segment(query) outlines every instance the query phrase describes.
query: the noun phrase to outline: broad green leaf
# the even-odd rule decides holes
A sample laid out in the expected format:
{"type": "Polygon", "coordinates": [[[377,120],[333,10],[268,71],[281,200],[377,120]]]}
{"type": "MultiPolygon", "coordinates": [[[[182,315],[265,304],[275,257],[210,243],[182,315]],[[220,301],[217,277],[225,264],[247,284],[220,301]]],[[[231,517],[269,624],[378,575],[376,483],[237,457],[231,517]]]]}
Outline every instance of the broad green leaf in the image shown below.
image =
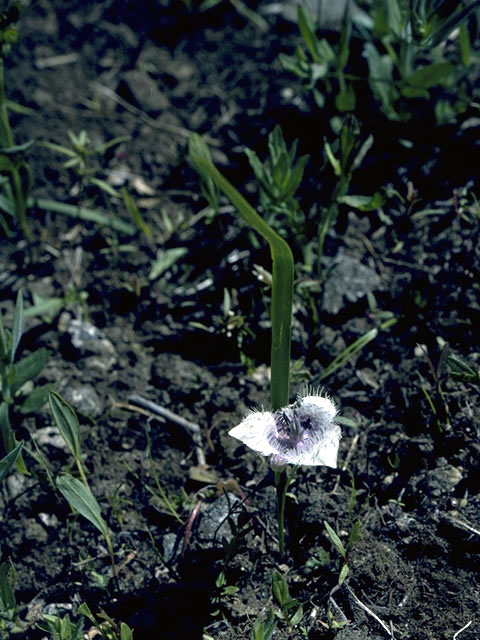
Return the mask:
{"type": "Polygon", "coordinates": [[[282,609],[285,607],[289,601],[291,601],[289,593],[288,585],[284,576],[282,576],[279,572],[275,571],[272,576],[272,592],[275,599],[282,609]]]}
{"type": "Polygon", "coordinates": [[[356,195],[350,195],[342,196],[337,199],[338,202],[355,208],[361,211],[370,211],[375,210],[382,206],[385,202],[385,197],[381,193],[377,192],[372,196],[356,195]]]}
{"type": "Polygon", "coordinates": [[[344,112],[353,111],[355,107],[356,101],[356,97],[353,85],[349,83],[345,87],[335,98],[335,105],[339,111],[344,112]]]}
{"type": "Polygon", "coordinates": [[[299,605],[294,614],[289,620],[289,626],[294,627],[299,624],[303,616],[303,607],[299,605]]]}
{"type": "Polygon", "coordinates": [[[122,622],[121,621],[120,628],[120,640],[133,640],[133,635],[132,631],[126,623],[122,622]]]}
{"type": "Polygon", "coordinates": [[[19,408],[20,412],[23,414],[33,413],[39,410],[46,402],[48,397],[48,393],[53,390],[54,386],[53,384],[48,384],[40,386],[36,386],[30,394],[26,398],[22,405],[19,408]]]}
{"type": "Polygon", "coordinates": [[[403,33],[403,22],[401,8],[397,0],[388,0],[385,2],[386,14],[386,18],[388,26],[393,33],[398,37],[402,37],[403,33]]]}
{"type": "Polygon", "coordinates": [[[10,381],[12,395],[14,395],[27,381],[32,380],[39,374],[47,362],[50,354],[46,348],[41,348],[27,356],[13,365],[11,368],[9,375],[9,383],[10,381]]]}
{"type": "Polygon", "coordinates": [[[410,86],[421,89],[427,89],[438,85],[447,83],[450,79],[451,74],[454,69],[454,65],[449,62],[438,62],[419,68],[404,79],[410,86]]]}
{"type": "Polygon", "coordinates": [[[346,559],[346,551],[344,546],[337,534],[328,523],[324,520],[324,525],[328,535],[336,549],[343,559],[346,559]]]}
{"type": "Polygon", "coordinates": [[[4,457],[0,461],[0,482],[6,477],[12,467],[16,462],[18,457],[20,454],[23,447],[24,442],[19,442],[16,447],[12,450],[4,457]]]}
{"type": "Polygon", "coordinates": [[[72,407],[55,391],[50,391],[48,395],[49,404],[52,415],[61,435],[75,459],[80,458],[80,433],[78,417],[72,407]]]}
{"type": "Polygon", "coordinates": [[[87,603],[82,603],[78,608],[78,613],[88,618],[92,623],[96,624],[96,621],[87,603]]]}
{"type": "Polygon", "coordinates": [[[395,118],[396,114],[392,106],[392,84],[393,62],[388,54],[381,55],[373,43],[367,42],[364,47],[364,56],[366,57],[369,69],[369,82],[373,92],[376,97],[381,103],[385,111],[390,117],[395,118]]]}
{"type": "Polygon", "coordinates": [[[13,364],[15,355],[23,332],[23,324],[24,320],[23,311],[23,295],[21,291],[18,291],[17,297],[13,320],[11,339],[10,364],[13,364]]]}
{"type": "Polygon", "coordinates": [[[156,258],[153,264],[150,272],[148,276],[150,280],[154,280],[167,270],[186,254],[188,253],[188,249],[184,247],[175,247],[177,248],[165,249],[159,249],[157,252],[156,258]]]}
{"type": "Polygon", "coordinates": [[[338,585],[341,586],[347,577],[349,573],[349,569],[348,564],[345,563],[342,568],[339,575],[338,581],[338,585]]]}
{"type": "Polygon", "coordinates": [[[16,602],[14,590],[14,586],[16,581],[16,573],[13,565],[9,562],[0,563],[0,608],[4,611],[8,612],[11,615],[14,611],[16,606],[16,602]]]}
{"type": "Polygon", "coordinates": [[[69,474],[64,474],[57,477],[56,482],[57,487],[68,502],[71,507],[88,520],[99,530],[107,540],[109,537],[108,527],[102,516],[100,507],[96,499],[88,488],[80,481],[69,474]]]}

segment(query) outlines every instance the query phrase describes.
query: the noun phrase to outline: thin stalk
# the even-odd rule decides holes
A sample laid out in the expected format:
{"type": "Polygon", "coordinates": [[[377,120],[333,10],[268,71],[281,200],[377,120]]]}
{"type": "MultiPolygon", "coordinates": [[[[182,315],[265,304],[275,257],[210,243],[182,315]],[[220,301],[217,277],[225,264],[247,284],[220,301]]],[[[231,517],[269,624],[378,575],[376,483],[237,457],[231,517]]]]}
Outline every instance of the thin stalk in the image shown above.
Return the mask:
{"type": "MultiPolygon", "coordinates": [[[[21,177],[18,168],[14,166],[10,170],[10,182],[15,203],[15,209],[18,221],[26,238],[30,240],[30,231],[27,222],[26,214],[27,208],[27,203],[25,195],[23,191],[21,177]]],[[[0,126],[2,130],[2,135],[1,142],[7,149],[15,146],[9,120],[5,91],[4,80],[4,60],[0,55],[0,126]]]]}
{"type": "Polygon", "coordinates": [[[86,477],[86,475],[82,464],[80,458],[76,457],[75,457],[75,459],[78,471],[81,479],[86,488],[90,490],[90,487],[86,477]]]}

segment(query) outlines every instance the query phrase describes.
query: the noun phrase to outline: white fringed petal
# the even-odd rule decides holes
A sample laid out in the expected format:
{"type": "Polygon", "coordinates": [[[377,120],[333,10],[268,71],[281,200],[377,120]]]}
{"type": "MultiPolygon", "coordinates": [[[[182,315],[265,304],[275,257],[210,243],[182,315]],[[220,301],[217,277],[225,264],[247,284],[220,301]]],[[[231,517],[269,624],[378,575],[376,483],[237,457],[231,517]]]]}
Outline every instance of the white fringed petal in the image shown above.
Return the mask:
{"type": "Polygon", "coordinates": [[[232,429],[229,433],[255,451],[265,456],[272,455],[274,460],[281,460],[288,464],[317,466],[322,465],[336,468],[341,429],[334,421],[338,411],[329,397],[310,391],[310,395],[299,396],[296,402],[276,412],[260,411],[251,411],[240,424],[232,429]]]}

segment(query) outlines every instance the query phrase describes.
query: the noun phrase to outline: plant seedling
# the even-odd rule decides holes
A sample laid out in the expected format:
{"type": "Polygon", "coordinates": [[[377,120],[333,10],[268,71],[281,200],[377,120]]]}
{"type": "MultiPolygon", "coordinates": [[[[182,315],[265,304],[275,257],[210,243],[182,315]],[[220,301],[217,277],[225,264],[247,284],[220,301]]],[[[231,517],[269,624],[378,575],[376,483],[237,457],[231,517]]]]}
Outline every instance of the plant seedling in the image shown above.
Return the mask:
{"type": "Polygon", "coordinates": [[[78,609],[79,613],[91,621],[104,640],[133,640],[133,633],[129,626],[122,621],[119,626],[105,611],[100,610],[100,613],[95,616],[86,603],[82,603],[78,609]]]}
{"type": "Polygon", "coordinates": [[[74,458],[82,481],[87,488],[89,487],[84,468],[81,460],[80,441],[80,427],[78,418],[73,408],[57,393],[52,390],[49,394],[49,404],[52,415],[59,431],[70,452],[74,458]]]}
{"type": "Polygon", "coordinates": [[[75,623],[72,622],[68,614],[64,616],[49,614],[44,614],[43,617],[44,623],[37,624],[37,627],[44,632],[49,634],[50,640],[81,640],[85,637],[84,632],[83,619],[81,619],[75,623]]]}
{"type": "Polygon", "coordinates": [[[264,620],[257,619],[254,624],[252,633],[251,640],[271,640],[275,631],[276,627],[276,623],[273,611],[274,610],[270,609],[267,618],[264,620]]]}
{"type": "Polygon", "coordinates": [[[18,619],[18,611],[15,594],[16,574],[15,568],[11,562],[5,562],[0,564],[0,637],[10,638],[10,633],[14,633],[22,631],[20,623],[18,619]],[[6,631],[6,636],[3,636],[3,631],[6,631]]]}
{"type": "MultiPolygon", "coordinates": [[[[304,221],[304,216],[300,210],[299,205],[294,195],[301,183],[305,166],[310,156],[303,156],[296,160],[297,141],[288,149],[281,129],[278,124],[270,134],[268,140],[269,158],[262,164],[254,151],[247,148],[245,152],[259,184],[260,188],[260,201],[270,225],[274,224],[276,215],[285,216],[290,229],[299,235],[299,229],[304,221]]],[[[285,232],[280,228],[279,233],[285,232]]]]}
{"type": "MultiPolygon", "coordinates": [[[[5,330],[2,317],[0,313],[0,431],[1,437],[0,452],[7,455],[14,450],[17,445],[13,429],[10,423],[10,409],[13,405],[23,414],[35,411],[43,405],[51,385],[38,386],[23,398],[24,385],[34,379],[41,371],[48,360],[49,354],[47,349],[42,348],[17,361],[16,356],[23,331],[24,318],[22,293],[20,291],[17,296],[11,331],[5,330]]],[[[16,460],[17,468],[26,474],[26,468],[20,453],[16,460]]]]}
{"type": "Polygon", "coordinates": [[[69,474],[64,474],[57,477],[56,481],[56,485],[61,494],[65,497],[71,508],[91,522],[102,534],[105,540],[110,558],[114,578],[116,578],[116,572],[113,549],[109,528],[102,516],[100,506],[90,490],[87,486],[69,474]]]}
{"type": "Polygon", "coordinates": [[[285,621],[290,629],[296,626],[301,620],[303,616],[303,608],[297,599],[291,598],[287,582],[284,576],[275,570],[272,577],[272,591],[274,598],[281,610],[276,612],[276,614],[279,618],[285,621]]]}

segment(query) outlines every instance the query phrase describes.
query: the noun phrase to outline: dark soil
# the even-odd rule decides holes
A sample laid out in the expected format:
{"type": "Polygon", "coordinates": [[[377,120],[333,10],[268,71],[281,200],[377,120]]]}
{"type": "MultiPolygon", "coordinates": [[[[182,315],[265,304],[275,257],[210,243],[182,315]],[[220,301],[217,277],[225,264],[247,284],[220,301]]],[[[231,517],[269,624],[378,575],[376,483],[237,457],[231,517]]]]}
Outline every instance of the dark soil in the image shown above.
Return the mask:
{"type": "MultiPolygon", "coordinates": [[[[102,537],[88,521],[72,515],[66,501],[50,487],[44,468],[27,455],[31,475],[11,474],[1,488],[1,560],[11,559],[17,571],[16,597],[26,630],[17,637],[37,639],[45,635],[35,627],[45,610],[75,613],[81,601],[131,625],[135,638],[249,638],[254,621],[267,615],[272,603],[271,582],[274,569],[286,574],[292,596],[303,604],[304,617],[293,630],[280,620],[274,638],[477,640],[480,636],[480,467],[480,402],[477,385],[453,378],[442,364],[441,339],[476,371],[480,365],[479,216],[474,200],[478,162],[478,127],[428,127],[420,120],[392,127],[377,113],[363,119],[375,143],[354,179],[350,193],[371,193],[389,183],[405,197],[409,180],[419,194],[413,210],[394,197],[384,208],[384,216],[341,209],[337,225],[327,239],[326,255],[367,267],[372,286],[336,298],[329,308],[317,287],[309,294],[297,287],[292,350],[317,385],[326,366],[351,342],[380,325],[389,311],[398,321],[378,335],[355,357],[322,382],[352,426],[343,426],[338,469],[301,468],[287,505],[288,554],[278,558],[273,476],[267,462],[227,435],[250,407],[268,406],[269,294],[251,273],[255,263],[271,269],[268,248],[253,238],[225,201],[218,216],[197,215],[204,206],[196,173],[186,163],[186,143],[191,130],[206,134],[219,168],[254,201],[254,181],[243,151],[246,145],[264,156],[268,133],[280,122],[289,141],[298,138],[301,152],[312,155],[299,196],[304,210],[310,210],[329,192],[333,179],[320,154],[329,120],[304,98],[292,101],[287,90],[297,84],[279,65],[278,53],[294,49],[298,29],[278,15],[268,15],[269,32],[261,33],[226,2],[203,14],[176,2],[37,1],[22,13],[20,38],[7,61],[6,85],[9,98],[34,110],[32,115],[11,115],[16,141],[38,140],[30,156],[35,197],[94,208],[131,222],[123,203],[63,168],[64,157],[37,143],[42,140],[70,146],[67,131],[86,131],[94,147],[124,134],[130,139],[89,160],[97,177],[129,188],[154,236],[131,235],[34,207],[29,212],[32,242],[17,236],[0,241],[1,307],[9,327],[18,289],[23,289],[26,308],[41,298],[67,298],[54,315],[28,318],[21,356],[44,346],[52,353],[37,383],[51,383],[79,412],[88,478],[112,532],[119,578],[115,583],[102,537]],[[147,411],[138,411],[134,396],[140,396],[201,427],[202,458],[187,428],[147,411]],[[348,551],[348,579],[336,589],[342,562],[323,528],[325,520],[346,544],[356,521],[361,534],[348,551]],[[158,251],[182,247],[186,253],[155,280],[148,277],[158,251]],[[234,315],[244,318],[243,328],[229,329],[223,312],[224,290],[230,291],[234,315]],[[74,321],[88,322],[102,332],[94,340],[77,342],[74,321]],[[225,595],[217,584],[220,571],[237,592],[225,595]],[[167,508],[161,492],[170,498],[182,522],[167,508]],[[364,291],[374,290],[377,309],[369,306],[364,291]],[[398,139],[409,136],[415,148],[400,147],[398,139]],[[223,522],[230,512],[235,536],[223,522]]],[[[53,475],[74,465],[53,430],[47,407],[33,416],[11,416],[18,438],[35,439],[53,475]]],[[[302,379],[296,376],[291,394],[302,390],[302,379]]],[[[292,240],[297,261],[302,248],[292,240]]]]}

